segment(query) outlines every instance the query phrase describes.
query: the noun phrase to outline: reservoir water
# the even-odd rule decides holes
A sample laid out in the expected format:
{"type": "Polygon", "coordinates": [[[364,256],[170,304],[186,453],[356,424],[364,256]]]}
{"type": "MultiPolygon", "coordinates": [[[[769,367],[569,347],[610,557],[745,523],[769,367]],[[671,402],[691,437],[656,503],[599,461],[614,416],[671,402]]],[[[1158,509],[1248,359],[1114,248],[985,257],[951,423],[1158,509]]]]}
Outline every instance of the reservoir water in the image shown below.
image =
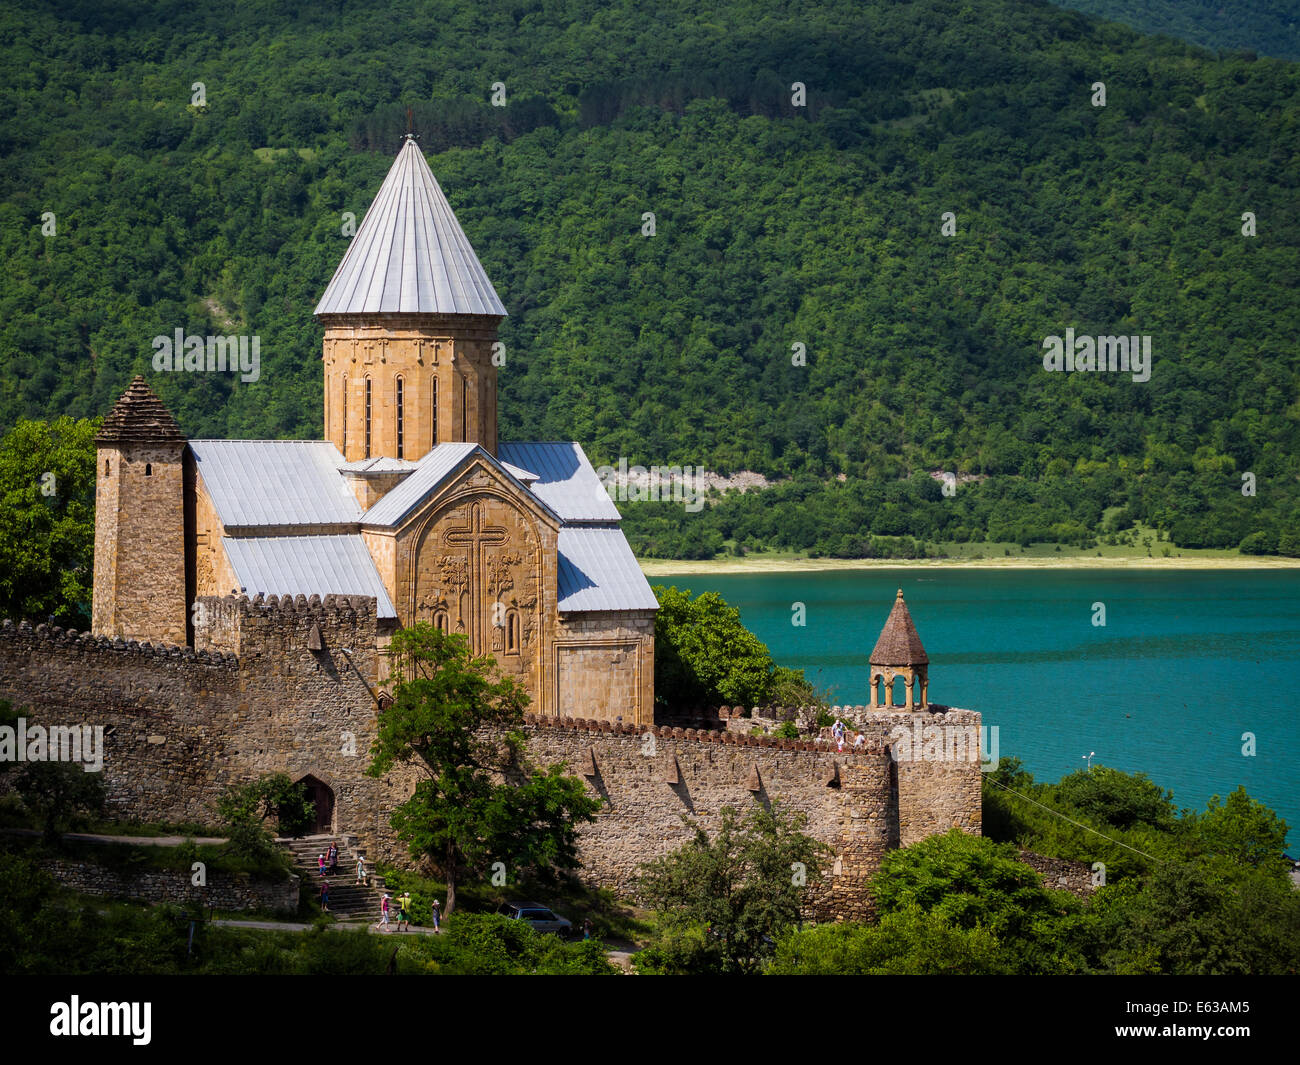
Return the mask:
{"type": "Polygon", "coordinates": [[[779,665],[802,668],[819,687],[832,689],[834,703],[868,703],[867,660],[900,587],[930,659],[929,692],[933,702],[979,710],[986,725],[998,725],[1001,757],[1018,756],[1039,781],[1050,782],[1087,764],[1087,759],[1128,772],[1142,772],[1173,793],[1176,805],[1200,810],[1214,793],[1224,797],[1239,785],[1278,812],[1290,825],[1290,854],[1300,850],[1300,570],[1261,571],[887,569],[654,577],[650,584],[719,592],[768,647],[779,665]],[[804,605],[805,625],[793,625],[797,602],[804,605]]]}

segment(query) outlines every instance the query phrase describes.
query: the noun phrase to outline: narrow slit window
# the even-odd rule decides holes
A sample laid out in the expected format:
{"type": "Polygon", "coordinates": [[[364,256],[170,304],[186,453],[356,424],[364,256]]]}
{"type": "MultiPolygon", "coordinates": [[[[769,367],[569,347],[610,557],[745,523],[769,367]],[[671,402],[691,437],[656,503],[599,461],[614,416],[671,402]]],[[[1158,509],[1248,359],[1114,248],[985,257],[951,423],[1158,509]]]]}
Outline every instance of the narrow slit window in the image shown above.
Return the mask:
{"type": "Polygon", "coordinates": [[[347,418],[348,380],[345,375],[342,380],[342,402],[341,411],[342,429],[341,433],[342,443],[342,451],[346,460],[347,442],[347,418]]]}
{"type": "Polygon", "coordinates": [[[438,442],[438,382],[436,377],[431,379],[431,434],[430,447],[433,448],[437,446],[438,442]]]}
{"type": "Polygon", "coordinates": [[[371,455],[371,413],[372,381],[368,376],[365,380],[364,411],[364,457],[368,459],[371,455]]]}
{"type": "Polygon", "coordinates": [[[403,378],[399,376],[396,380],[396,457],[400,459],[404,457],[404,383],[403,378]]]}
{"type": "Polygon", "coordinates": [[[468,419],[468,383],[467,379],[462,379],[462,424],[461,441],[468,441],[467,427],[468,419]]]}

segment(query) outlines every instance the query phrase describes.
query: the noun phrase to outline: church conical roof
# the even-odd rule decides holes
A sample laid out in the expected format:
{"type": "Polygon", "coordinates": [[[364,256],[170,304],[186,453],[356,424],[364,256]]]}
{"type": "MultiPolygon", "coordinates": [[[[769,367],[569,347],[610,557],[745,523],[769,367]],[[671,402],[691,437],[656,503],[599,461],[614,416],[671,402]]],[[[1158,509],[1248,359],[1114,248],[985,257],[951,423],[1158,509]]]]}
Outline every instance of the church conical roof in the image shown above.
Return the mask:
{"type": "Polygon", "coordinates": [[[900,587],[895,602],[869,660],[870,665],[903,666],[928,665],[929,660],[906,605],[900,587]]]}
{"type": "Polygon", "coordinates": [[[315,315],[386,313],[462,314],[506,316],[506,312],[415,140],[408,136],[315,310],[315,315]]]}
{"type": "Polygon", "coordinates": [[[169,410],[149,387],[142,375],[136,375],[126,390],[106,417],[95,439],[96,445],[124,443],[185,443],[186,439],[169,410]]]}

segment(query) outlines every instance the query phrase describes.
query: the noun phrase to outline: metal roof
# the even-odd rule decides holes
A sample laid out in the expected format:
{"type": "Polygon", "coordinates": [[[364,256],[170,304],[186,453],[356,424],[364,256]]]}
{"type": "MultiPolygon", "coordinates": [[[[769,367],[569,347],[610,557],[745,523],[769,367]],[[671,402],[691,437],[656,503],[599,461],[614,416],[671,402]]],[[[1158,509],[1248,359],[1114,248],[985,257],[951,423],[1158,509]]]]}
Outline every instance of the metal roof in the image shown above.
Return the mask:
{"type": "Polygon", "coordinates": [[[374,596],[377,600],[376,617],[396,619],[396,613],[362,536],[353,535],[316,535],[240,538],[224,537],[223,543],[240,587],[251,597],[257,594],[325,595],[330,594],[374,596]]]}
{"type": "Polygon", "coordinates": [[[502,462],[536,472],[538,478],[530,487],[535,496],[542,500],[566,522],[581,521],[617,522],[621,519],[618,510],[579,444],[575,442],[519,442],[498,444],[498,456],[502,462]]]}
{"type": "Polygon", "coordinates": [[[369,210],[315,310],[315,314],[360,314],[385,312],[492,315],[503,316],[507,313],[414,139],[406,139],[369,210]]]}
{"type": "Polygon", "coordinates": [[[446,442],[436,446],[420,460],[415,471],[382,497],[378,502],[363,514],[360,520],[367,525],[396,526],[413,509],[479,445],[471,442],[446,442]]]}
{"type": "Polygon", "coordinates": [[[344,459],[335,446],[325,441],[192,440],[190,444],[199,473],[226,530],[263,525],[355,525],[361,514],[361,508],[338,469],[344,459]]]}
{"type": "Polygon", "coordinates": [[[370,458],[344,463],[338,467],[340,472],[349,473],[377,473],[406,472],[415,470],[419,464],[413,460],[398,459],[386,456],[375,456],[370,458]]]}
{"type": "Polygon", "coordinates": [[[558,609],[562,612],[634,610],[656,610],[658,602],[639,566],[621,530],[616,527],[562,527],[559,532],[558,549],[558,609]]]}

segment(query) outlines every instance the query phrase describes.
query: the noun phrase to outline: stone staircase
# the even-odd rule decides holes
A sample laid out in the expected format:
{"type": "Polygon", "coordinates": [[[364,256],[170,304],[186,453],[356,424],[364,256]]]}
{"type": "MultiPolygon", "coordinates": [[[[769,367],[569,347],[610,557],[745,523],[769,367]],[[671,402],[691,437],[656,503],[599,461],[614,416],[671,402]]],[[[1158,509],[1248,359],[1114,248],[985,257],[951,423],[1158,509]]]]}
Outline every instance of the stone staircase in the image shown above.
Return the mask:
{"type": "Polygon", "coordinates": [[[384,887],[383,879],[370,872],[370,861],[366,862],[369,875],[369,886],[356,885],[356,867],[357,853],[353,840],[346,836],[316,835],[292,838],[278,838],[275,843],[287,852],[305,884],[311,886],[313,895],[318,895],[320,880],[317,861],[318,854],[326,853],[332,839],[339,847],[337,874],[325,876],[330,885],[329,912],[341,923],[353,924],[376,923],[379,919],[380,903],[384,887]]]}

